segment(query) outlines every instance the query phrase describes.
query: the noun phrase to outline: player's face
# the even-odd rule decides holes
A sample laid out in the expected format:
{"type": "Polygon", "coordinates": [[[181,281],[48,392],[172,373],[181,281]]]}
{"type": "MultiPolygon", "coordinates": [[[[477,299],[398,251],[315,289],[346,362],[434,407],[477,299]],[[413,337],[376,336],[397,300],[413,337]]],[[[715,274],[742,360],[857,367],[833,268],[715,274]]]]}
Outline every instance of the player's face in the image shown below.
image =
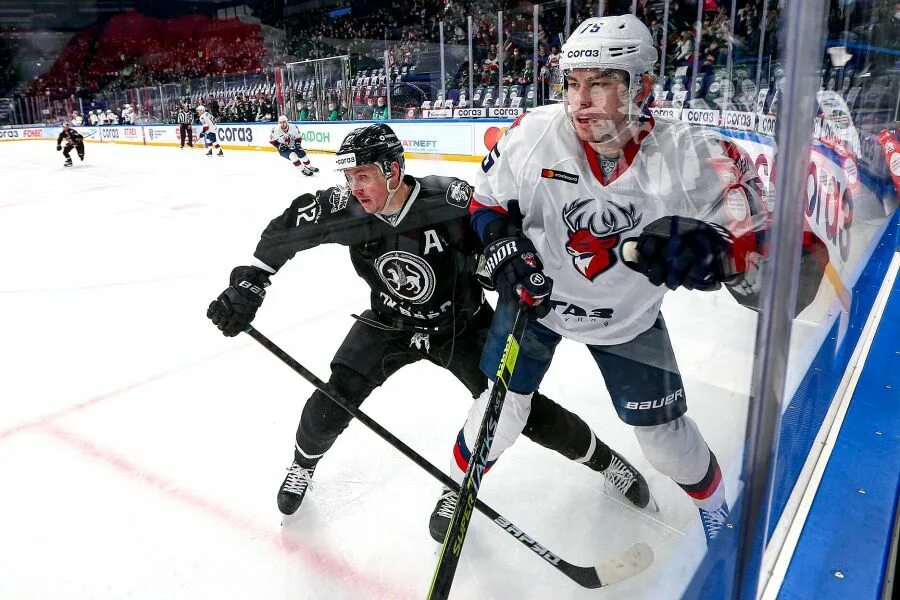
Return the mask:
{"type": "Polygon", "coordinates": [[[289,125],[287,121],[284,121],[280,122],[280,128],[285,132],[287,132],[289,127],[289,125]]]}
{"type": "Polygon", "coordinates": [[[574,69],[566,75],[566,99],[570,116],[577,134],[581,140],[589,142],[603,142],[613,139],[621,129],[627,118],[628,92],[627,83],[619,73],[606,73],[599,69],[574,69]]]}
{"type": "Polygon", "coordinates": [[[344,171],[347,183],[353,195],[365,211],[369,214],[377,213],[384,209],[388,197],[387,182],[379,167],[373,164],[348,169],[344,171]]]}

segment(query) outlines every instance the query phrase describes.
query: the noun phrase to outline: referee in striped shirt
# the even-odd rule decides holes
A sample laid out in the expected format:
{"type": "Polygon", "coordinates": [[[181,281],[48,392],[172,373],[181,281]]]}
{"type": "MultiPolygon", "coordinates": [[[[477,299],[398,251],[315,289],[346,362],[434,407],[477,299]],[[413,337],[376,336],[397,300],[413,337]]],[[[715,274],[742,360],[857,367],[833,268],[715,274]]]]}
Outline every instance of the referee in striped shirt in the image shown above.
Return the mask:
{"type": "Polygon", "coordinates": [[[189,108],[188,101],[183,99],[176,115],[176,121],[179,125],[180,133],[180,148],[184,148],[186,139],[189,147],[193,148],[193,140],[192,123],[194,119],[193,111],[189,108]]]}

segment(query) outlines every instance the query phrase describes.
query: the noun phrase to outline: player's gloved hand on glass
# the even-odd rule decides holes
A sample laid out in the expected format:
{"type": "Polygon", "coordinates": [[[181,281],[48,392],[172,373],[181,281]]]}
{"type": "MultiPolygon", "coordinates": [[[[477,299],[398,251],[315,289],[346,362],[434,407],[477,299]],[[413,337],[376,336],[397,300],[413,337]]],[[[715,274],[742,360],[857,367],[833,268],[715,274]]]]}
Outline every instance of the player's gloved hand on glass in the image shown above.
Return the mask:
{"type": "Polygon", "coordinates": [[[488,274],[502,301],[513,299],[520,299],[530,307],[536,318],[542,318],[550,312],[549,298],[553,284],[553,280],[542,272],[543,266],[532,242],[524,237],[507,237],[492,242],[485,249],[485,266],[488,274]]]}
{"type": "Polygon", "coordinates": [[[722,226],[687,217],[667,216],[650,223],[637,238],[627,239],[622,246],[622,258],[627,266],[646,275],[652,284],[658,286],[664,284],[673,290],[680,286],[706,291],[716,289],[738,277],[733,260],[734,236],[722,226]]]}
{"type": "Polygon", "coordinates": [[[230,286],[219,295],[217,299],[210,303],[206,316],[222,331],[225,336],[231,337],[235,336],[245,329],[252,321],[265,296],[265,289],[270,283],[269,274],[260,268],[251,266],[239,266],[232,270],[230,281],[230,286]]]}

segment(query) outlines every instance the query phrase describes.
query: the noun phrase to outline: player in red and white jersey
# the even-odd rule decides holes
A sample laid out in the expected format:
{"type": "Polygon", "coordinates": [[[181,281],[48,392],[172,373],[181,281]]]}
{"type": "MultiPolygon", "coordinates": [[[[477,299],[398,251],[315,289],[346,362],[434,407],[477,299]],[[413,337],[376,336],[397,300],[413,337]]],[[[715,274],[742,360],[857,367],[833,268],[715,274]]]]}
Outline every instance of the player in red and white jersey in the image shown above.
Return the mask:
{"type": "MultiPolygon", "coordinates": [[[[648,28],[632,15],[588,19],[575,29],[559,56],[563,103],[532,110],[511,126],[483,162],[472,197],[472,224],[485,243],[486,270],[501,295],[480,366],[493,379],[519,299],[532,306],[533,318],[525,333],[488,461],[493,461],[514,441],[529,413],[531,398],[549,367],[556,345],[564,337],[586,344],[602,374],[619,418],[631,426],[650,465],[674,480],[696,502],[707,541],[715,538],[729,516],[721,470],[695,422],[687,416],[685,391],[660,309],[664,293],[679,286],[704,290],[730,285],[739,299],[752,300],[757,291],[748,260],[758,261],[757,236],[765,226],[759,183],[751,162],[732,144],[710,132],[684,123],[655,121],[644,109],[652,88],[656,51],[648,28]],[[621,254],[624,241],[637,243],[628,265],[621,254]]],[[[466,468],[489,394],[483,394],[474,404],[453,452],[461,469],[466,468]]]]}
{"type": "Polygon", "coordinates": [[[221,157],[224,155],[217,138],[217,128],[215,120],[203,105],[197,105],[196,110],[201,126],[201,131],[198,136],[198,140],[203,138],[208,149],[206,156],[213,156],[213,148],[218,149],[217,156],[221,157]]]}
{"type": "Polygon", "coordinates": [[[287,116],[280,115],[277,124],[272,130],[270,137],[270,144],[278,150],[279,155],[291,161],[294,166],[301,169],[302,173],[307,176],[311,176],[320,169],[311,165],[310,161],[302,146],[302,135],[297,126],[289,122],[287,116]]]}

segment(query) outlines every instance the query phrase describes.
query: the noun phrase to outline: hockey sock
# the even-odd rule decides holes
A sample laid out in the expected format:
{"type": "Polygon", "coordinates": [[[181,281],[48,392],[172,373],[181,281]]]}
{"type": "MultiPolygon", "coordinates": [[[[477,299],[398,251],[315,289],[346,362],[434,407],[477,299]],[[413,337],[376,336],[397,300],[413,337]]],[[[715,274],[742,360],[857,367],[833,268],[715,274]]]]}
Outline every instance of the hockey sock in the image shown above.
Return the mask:
{"type": "MultiPolygon", "coordinates": [[[[462,430],[461,430],[458,435],[456,444],[454,446],[453,453],[456,464],[462,473],[467,472],[469,461],[471,457],[471,453],[465,442],[464,434],[462,430]]],[[[495,463],[496,459],[487,461],[483,473],[486,474],[495,463]]]]}
{"type": "Polygon", "coordinates": [[[324,454],[310,454],[306,452],[295,442],[294,460],[301,466],[305,468],[311,468],[317,464],[324,454]]]}
{"type": "Polygon", "coordinates": [[[698,482],[692,485],[684,484],[678,484],[692,499],[697,507],[706,510],[714,510],[720,507],[725,500],[724,487],[721,483],[722,477],[721,470],[714,454],[711,450],[709,453],[710,458],[707,472],[703,478],[698,482]]]}
{"type": "Polygon", "coordinates": [[[602,472],[608,468],[612,458],[611,452],[608,446],[603,442],[597,438],[595,434],[591,430],[591,439],[589,448],[585,455],[579,459],[575,459],[575,462],[579,462],[584,464],[595,471],[602,472]]]}

